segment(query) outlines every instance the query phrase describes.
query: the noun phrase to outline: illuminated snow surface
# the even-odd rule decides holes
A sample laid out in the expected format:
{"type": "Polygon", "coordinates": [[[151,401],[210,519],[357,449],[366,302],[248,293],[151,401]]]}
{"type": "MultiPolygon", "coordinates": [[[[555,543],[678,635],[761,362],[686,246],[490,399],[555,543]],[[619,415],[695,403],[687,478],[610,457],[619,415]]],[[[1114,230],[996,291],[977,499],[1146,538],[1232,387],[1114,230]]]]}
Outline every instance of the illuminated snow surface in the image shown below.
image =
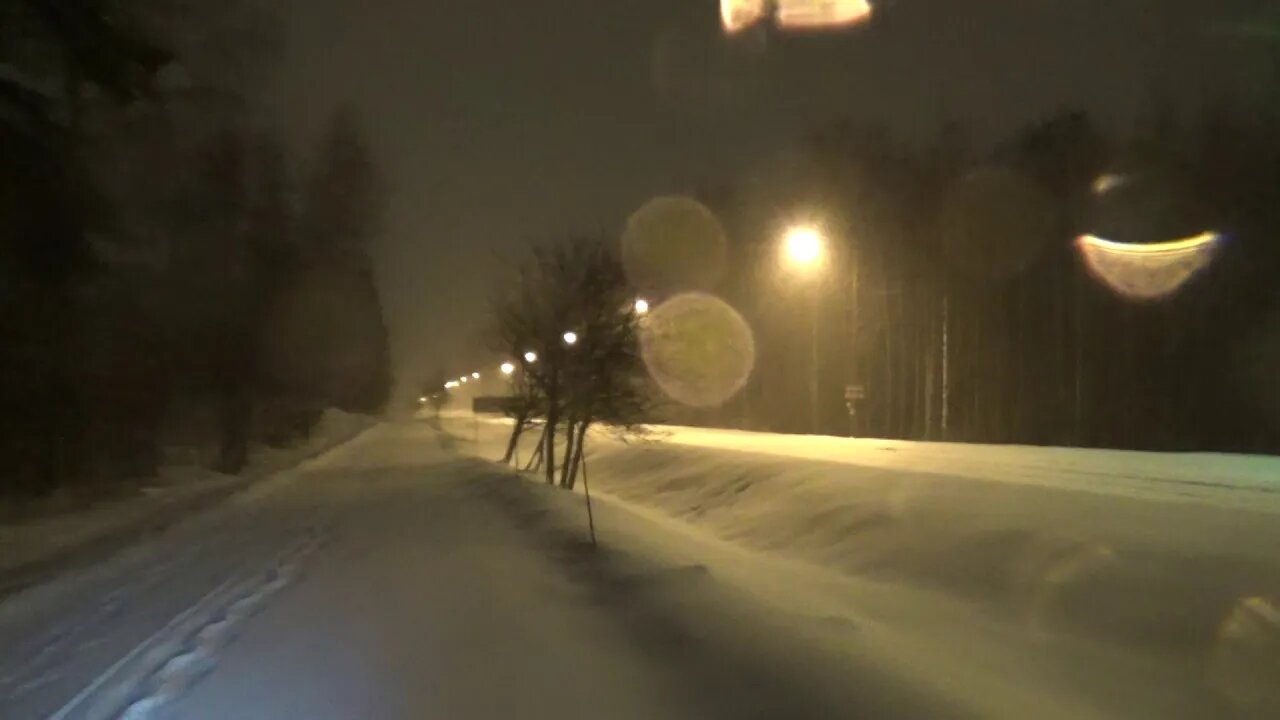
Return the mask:
{"type": "Polygon", "coordinates": [[[504,422],[447,414],[441,431],[424,421],[390,423],[97,566],[8,598],[0,608],[0,717],[9,718],[592,718],[1238,718],[1275,717],[1280,537],[1280,461],[1269,458],[931,444],[772,435],[687,428],[657,428],[654,440],[624,444],[598,432],[587,458],[601,549],[588,549],[582,497],[511,475],[489,462],[503,448],[504,422]]]}

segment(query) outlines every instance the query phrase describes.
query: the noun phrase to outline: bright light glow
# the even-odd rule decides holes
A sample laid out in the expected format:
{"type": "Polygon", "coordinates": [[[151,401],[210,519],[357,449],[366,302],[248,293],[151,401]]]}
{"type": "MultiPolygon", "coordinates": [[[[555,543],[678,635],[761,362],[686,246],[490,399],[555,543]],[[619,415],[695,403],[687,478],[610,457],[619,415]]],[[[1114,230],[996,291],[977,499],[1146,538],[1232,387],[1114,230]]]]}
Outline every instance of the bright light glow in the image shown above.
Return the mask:
{"type": "Polygon", "coordinates": [[[526,351],[523,356],[526,362],[531,364],[537,362],[538,356],[535,352],[531,351],[526,351]]]}
{"type": "Polygon", "coordinates": [[[1146,244],[1133,244],[1111,241],[1092,235],[1084,235],[1077,239],[1077,246],[1091,274],[1118,294],[1136,300],[1154,300],[1173,293],[1211,262],[1216,254],[1221,236],[1212,232],[1206,232],[1195,236],[1166,242],[1146,244]]]}
{"type": "Polygon", "coordinates": [[[648,301],[643,298],[638,298],[634,304],[634,309],[637,314],[642,315],[646,314],[650,308],[648,301]]]}
{"type": "Polygon", "coordinates": [[[778,0],[777,15],[777,24],[784,29],[804,30],[813,29],[838,29],[855,25],[869,19],[872,13],[872,6],[865,0],[778,0]]]}
{"type": "Polygon", "coordinates": [[[474,379],[480,379],[481,376],[479,372],[473,372],[470,376],[474,379]]]}
{"type": "Polygon", "coordinates": [[[1092,184],[1092,190],[1094,194],[1101,195],[1105,194],[1119,188],[1128,182],[1128,178],[1123,175],[1112,173],[1106,173],[1096,178],[1092,184]]]}
{"type": "Polygon", "coordinates": [[[426,403],[428,399],[426,396],[420,396],[418,400],[420,404],[421,403],[426,403]]]}
{"type": "Polygon", "coordinates": [[[510,362],[504,362],[500,367],[501,372],[505,375],[510,375],[514,372],[515,368],[514,364],[510,362]]]}
{"type": "Polygon", "coordinates": [[[467,376],[464,376],[460,378],[460,381],[465,384],[470,380],[467,376]]]}
{"type": "Polygon", "coordinates": [[[445,389],[450,389],[458,387],[460,383],[457,381],[449,381],[444,384],[445,389]]]}
{"type": "Polygon", "coordinates": [[[822,259],[824,248],[824,242],[821,233],[813,227],[803,226],[790,229],[784,239],[784,247],[785,257],[788,263],[794,266],[806,268],[819,264],[822,259]]]}
{"type": "Polygon", "coordinates": [[[765,17],[767,9],[766,0],[721,0],[721,6],[722,26],[727,33],[736,33],[753,25],[765,17]]]}
{"type": "Polygon", "coordinates": [[[574,345],[578,340],[578,335],[574,332],[570,331],[564,333],[562,337],[565,344],[570,345],[574,345]]]}

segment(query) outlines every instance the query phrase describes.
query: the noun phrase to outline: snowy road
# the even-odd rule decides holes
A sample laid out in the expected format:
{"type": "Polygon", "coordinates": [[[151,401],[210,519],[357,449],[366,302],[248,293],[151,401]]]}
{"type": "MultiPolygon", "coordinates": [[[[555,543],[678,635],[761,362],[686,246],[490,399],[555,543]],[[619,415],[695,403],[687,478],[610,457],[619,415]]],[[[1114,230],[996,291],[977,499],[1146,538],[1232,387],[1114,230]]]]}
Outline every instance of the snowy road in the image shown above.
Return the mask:
{"type": "Polygon", "coordinates": [[[874,716],[956,717],[871,676],[857,686],[819,664],[817,655],[771,630],[768,618],[729,594],[719,598],[704,566],[659,567],[606,548],[592,553],[541,488],[494,472],[493,466],[450,453],[451,439],[420,423],[387,425],[95,569],[9,599],[0,608],[0,718],[424,718],[552,717],[556,718],[829,717],[839,708],[864,710],[874,716]]]}
{"type": "MultiPolygon", "coordinates": [[[[720,537],[656,509],[688,488],[749,481],[765,470],[716,465],[693,486],[656,465],[625,485],[609,477],[610,451],[597,456],[604,489],[632,487],[642,505],[603,492],[595,504],[602,546],[589,548],[580,495],[549,490],[467,454],[492,454],[477,427],[443,433],[424,421],[382,425],[351,443],[247,491],[86,573],[78,573],[0,602],[0,718],[390,719],[403,718],[1018,718],[1022,719],[1264,717],[1235,711],[1183,654],[1155,653],[1013,621],[968,597],[909,582],[858,577],[755,548],[742,543],[720,537]]],[[[802,499],[835,510],[834,500],[809,490],[770,495],[769,509],[802,499]]],[[[722,501],[700,496],[679,505],[694,519],[722,501]]],[[[953,482],[928,490],[950,506],[958,500],[953,482]]],[[[974,514],[966,523],[980,530],[991,519],[974,514]]],[[[814,548],[812,537],[776,549],[814,548]]],[[[927,524],[913,523],[919,542],[927,542],[927,524]]],[[[877,540],[846,527],[865,547],[877,540]]],[[[966,489],[984,507],[993,496],[966,489]]],[[[743,518],[762,513],[743,506],[743,518]]]]}

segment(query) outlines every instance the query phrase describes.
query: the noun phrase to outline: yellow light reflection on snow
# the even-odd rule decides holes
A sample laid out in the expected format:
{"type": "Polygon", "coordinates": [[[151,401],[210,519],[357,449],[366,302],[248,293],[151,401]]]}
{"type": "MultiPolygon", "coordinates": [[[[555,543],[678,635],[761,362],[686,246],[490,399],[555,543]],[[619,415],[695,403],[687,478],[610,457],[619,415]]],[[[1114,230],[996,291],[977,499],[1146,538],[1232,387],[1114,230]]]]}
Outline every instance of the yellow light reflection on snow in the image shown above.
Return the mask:
{"type": "Polygon", "coordinates": [[[777,8],[777,24],[784,29],[820,29],[824,28],[837,29],[854,25],[867,20],[873,11],[867,0],[779,0],[777,8]]]}
{"type": "Polygon", "coordinates": [[[726,32],[735,33],[753,25],[764,17],[767,11],[766,0],[721,0],[721,6],[722,24],[726,32]]]}
{"type": "Polygon", "coordinates": [[[1216,253],[1220,236],[1210,231],[1192,237],[1159,243],[1133,244],[1111,241],[1092,235],[1084,235],[1077,239],[1077,245],[1091,274],[1118,294],[1135,300],[1154,300],[1173,293],[1212,261],[1216,253]]]}

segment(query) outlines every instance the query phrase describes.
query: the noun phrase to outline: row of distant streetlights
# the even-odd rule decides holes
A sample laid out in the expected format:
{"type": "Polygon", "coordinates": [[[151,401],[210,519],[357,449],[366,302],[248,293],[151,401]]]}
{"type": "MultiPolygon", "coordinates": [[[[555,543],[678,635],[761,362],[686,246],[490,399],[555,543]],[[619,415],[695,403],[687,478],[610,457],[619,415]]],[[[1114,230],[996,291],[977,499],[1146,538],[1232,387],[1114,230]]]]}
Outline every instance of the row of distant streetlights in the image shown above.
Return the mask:
{"type": "MultiPolygon", "coordinates": [[[[444,389],[454,389],[473,380],[481,379],[481,373],[476,371],[445,383],[444,389]]],[[[647,300],[643,298],[638,298],[634,301],[633,308],[638,315],[645,315],[649,310],[650,306],[647,300]]],[[[579,341],[579,335],[573,331],[566,331],[561,337],[566,346],[573,346],[579,341]]],[[[503,376],[510,376],[516,371],[517,367],[512,361],[505,361],[498,367],[503,376]]],[[[526,364],[535,364],[538,360],[538,354],[531,350],[522,354],[526,364]]]]}

